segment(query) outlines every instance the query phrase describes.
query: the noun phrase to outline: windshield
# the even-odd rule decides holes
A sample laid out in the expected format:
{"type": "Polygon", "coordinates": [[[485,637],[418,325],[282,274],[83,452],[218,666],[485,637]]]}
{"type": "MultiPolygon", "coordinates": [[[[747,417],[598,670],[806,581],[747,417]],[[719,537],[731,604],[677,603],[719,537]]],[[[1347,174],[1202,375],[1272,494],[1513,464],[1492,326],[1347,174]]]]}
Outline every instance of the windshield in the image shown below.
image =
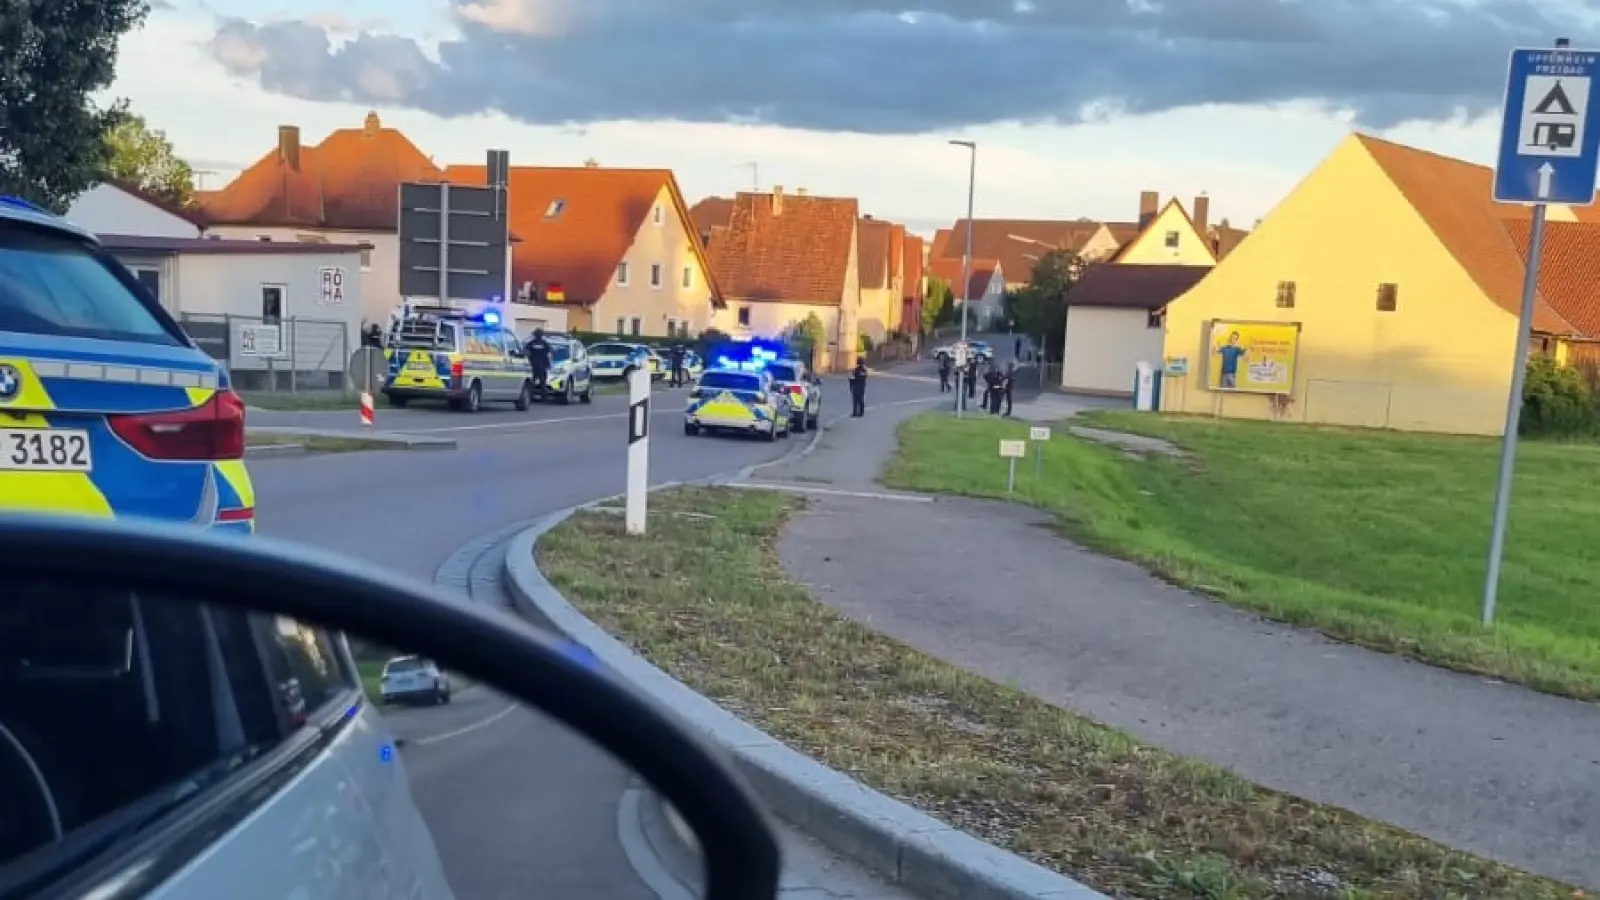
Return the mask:
{"type": "Polygon", "coordinates": [[[728,372],[709,372],[701,377],[699,385],[703,389],[726,390],[748,392],[759,392],[761,388],[761,381],[757,376],[728,372]]]}
{"type": "Polygon", "coordinates": [[[0,331],[55,337],[77,337],[178,346],[184,344],[138,294],[80,240],[23,227],[0,225],[0,331]]]}
{"type": "Polygon", "coordinates": [[[564,342],[552,344],[551,353],[551,360],[554,362],[564,362],[568,360],[571,354],[570,345],[564,342]]]}
{"type": "Polygon", "coordinates": [[[384,674],[400,674],[424,670],[427,666],[427,661],[419,657],[408,657],[392,660],[386,664],[384,674]]]}
{"type": "Polygon", "coordinates": [[[636,351],[635,346],[616,343],[600,343],[589,348],[591,355],[604,356],[628,356],[636,351]]]}
{"type": "Polygon", "coordinates": [[[795,382],[800,380],[797,370],[794,367],[786,365],[768,365],[767,370],[776,381],[795,382]]]}

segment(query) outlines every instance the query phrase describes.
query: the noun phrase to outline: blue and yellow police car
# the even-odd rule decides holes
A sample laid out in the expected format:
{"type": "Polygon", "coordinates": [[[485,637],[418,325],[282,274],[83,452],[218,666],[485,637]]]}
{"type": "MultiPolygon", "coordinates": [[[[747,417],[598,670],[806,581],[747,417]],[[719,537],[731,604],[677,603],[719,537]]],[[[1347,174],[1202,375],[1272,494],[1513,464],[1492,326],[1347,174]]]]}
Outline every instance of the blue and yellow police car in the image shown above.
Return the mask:
{"type": "Polygon", "coordinates": [[[0,511],[156,519],[253,532],[256,502],[245,464],[245,404],[231,389],[227,371],[194,344],[177,323],[121,264],[104,251],[92,234],[24,201],[0,196],[0,511]]]}
{"type": "Polygon", "coordinates": [[[759,369],[709,368],[701,374],[689,396],[685,410],[685,434],[693,436],[703,431],[757,435],[772,441],[791,435],[792,412],[788,395],[777,389],[770,375],[759,369]]]}

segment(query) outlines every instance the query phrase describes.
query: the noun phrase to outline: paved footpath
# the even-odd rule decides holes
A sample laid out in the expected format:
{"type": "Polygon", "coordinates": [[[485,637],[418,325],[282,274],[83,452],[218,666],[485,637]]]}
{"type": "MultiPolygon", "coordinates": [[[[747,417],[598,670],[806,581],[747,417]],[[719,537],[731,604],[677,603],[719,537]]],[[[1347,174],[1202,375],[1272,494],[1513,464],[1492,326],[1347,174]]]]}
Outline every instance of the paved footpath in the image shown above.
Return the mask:
{"type": "Polygon", "coordinates": [[[930,504],[849,496],[846,491],[882,492],[875,475],[892,452],[897,421],[924,411],[913,406],[841,423],[809,458],[764,476],[821,489],[779,545],[786,568],[823,600],[872,627],[946,660],[1128,731],[1172,751],[1222,764],[1252,781],[1399,825],[1451,845],[1595,889],[1600,881],[1600,708],[1481,678],[1456,674],[1272,624],[1162,583],[1135,566],[1087,553],[1053,535],[1042,514],[1011,504],[944,498],[930,504]]]}

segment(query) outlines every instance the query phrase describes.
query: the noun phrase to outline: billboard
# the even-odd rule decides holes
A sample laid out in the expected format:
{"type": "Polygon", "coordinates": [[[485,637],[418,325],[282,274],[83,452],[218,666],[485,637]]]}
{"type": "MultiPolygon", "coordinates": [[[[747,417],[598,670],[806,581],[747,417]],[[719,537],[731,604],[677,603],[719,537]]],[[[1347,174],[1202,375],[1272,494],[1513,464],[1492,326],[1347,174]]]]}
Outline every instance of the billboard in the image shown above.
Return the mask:
{"type": "Polygon", "coordinates": [[[1295,381],[1301,324],[1284,323],[1214,320],[1207,323],[1205,339],[1205,375],[1207,388],[1214,391],[1266,394],[1291,394],[1295,381]]]}
{"type": "Polygon", "coordinates": [[[399,286],[402,297],[448,305],[452,300],[498,302],[507,301],[508,201],[507,175],[509,167],[506,151],[489,151],[485,186],[414,182],[399,184],[399,286]]]}

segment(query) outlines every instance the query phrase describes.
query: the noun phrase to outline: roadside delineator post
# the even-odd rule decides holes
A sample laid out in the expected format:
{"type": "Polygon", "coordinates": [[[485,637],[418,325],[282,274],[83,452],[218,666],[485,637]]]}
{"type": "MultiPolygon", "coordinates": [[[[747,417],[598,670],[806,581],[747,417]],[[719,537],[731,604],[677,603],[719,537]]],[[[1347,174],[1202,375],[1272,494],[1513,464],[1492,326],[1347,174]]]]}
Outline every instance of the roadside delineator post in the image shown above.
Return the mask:
{"type": "Polygon", "coordinates": [[[360,418],[362,426],[366,428],[374,427],[375,421],[374,398],[370,392],[363,391],[360,396],[360,418]]]}
{"type": "Polygon", "coordinates": [[[626,491],[625,500],[625,532],[630,535],[642,535],[646,533],[647,508],[651,377],[647,367],[641,367],[634,370],[628,378],[629,400],[626,491]]]}

